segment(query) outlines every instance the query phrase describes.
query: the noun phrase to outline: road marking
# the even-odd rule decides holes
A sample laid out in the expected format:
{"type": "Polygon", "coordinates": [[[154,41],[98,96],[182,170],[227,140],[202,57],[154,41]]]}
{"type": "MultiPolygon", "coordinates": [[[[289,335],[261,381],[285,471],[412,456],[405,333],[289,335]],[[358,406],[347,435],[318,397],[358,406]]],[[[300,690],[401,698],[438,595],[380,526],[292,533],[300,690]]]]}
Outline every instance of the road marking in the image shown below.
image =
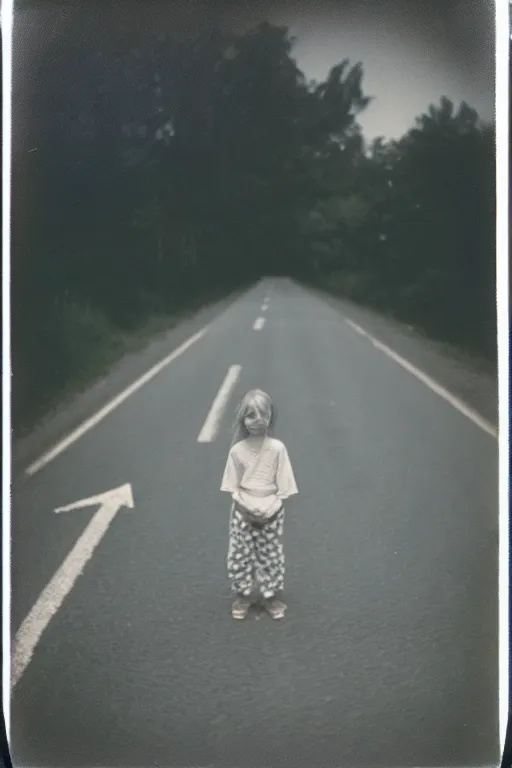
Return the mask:
{"type": "Polygon", "coordinates": [[[110,413],[161,371],[170,363],[180,356],[191,346],[206,334],[209,329],[209,325],[207,325],[191,337],[175,350],[148,371],[109,402],[95,414],[85,421],[65,438],[44,454],[25,470],[26,474],[30,476],[34,474],[59,455],[72,444],[106,417],[110,413]]]}
{"type": "Polygon", "coordinates": [[[254,323],[253,328],[255,330],[261,330],[264,326],[265,322],[265,318],[261,317],[258,317],[254,323]]]}
{"type": "Polygon", "coordinates": [[[266,310],[267,312],[268,307],[268,303],[264,303],[261,307],[261,311],[265,312],[266,310]]]}
{"type": "Polygon", "coordinates": [[[83,570],[120,508],[124,506],[134,508],[131,484],[126,484],[110,491],[55,509],[58,513],[99,504],[99,508],[78,540],[50,581],[41,593],[38,599],[20,627],[15,637],[11,671],[11,691],[16,686],[31,660],[42,634],[72,588],[76,580],[83,570]]]}
{"type": "Polygon", "coordinates": [[[368,333],[362,328],[358,325],[349,319],[345,318],[346,323],[354,330],[361,335],[370,338],[368,333]]]}
{"type": "Polygon", "coordinates": [[[241,371],[241,365],[232,365],[229,369],[225,378],[212,405],[197,439],[198,443],[208,443],[213,441],[217,435],[218,427],[228,401],[230,394],[238,379],[241,371]]]}
{"type": "Polygon", "coordinates": [[[483,430],[492,436],[497,438],[497,430],[494,425],[457,397],[444,388],[429,376],[374,337],[358,325],[349,319],[345,318],[347,324],[361,335],[369,339],[374,346],[388,356],[413,375],[433,391],[483,430]]]}

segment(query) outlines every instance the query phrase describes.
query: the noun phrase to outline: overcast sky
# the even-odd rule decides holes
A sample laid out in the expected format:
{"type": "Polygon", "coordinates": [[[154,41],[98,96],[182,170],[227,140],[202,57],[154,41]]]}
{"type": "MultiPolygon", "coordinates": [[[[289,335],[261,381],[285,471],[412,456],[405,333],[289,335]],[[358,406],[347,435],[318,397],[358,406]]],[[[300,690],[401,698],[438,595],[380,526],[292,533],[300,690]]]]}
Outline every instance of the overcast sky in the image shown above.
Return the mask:
{"type": "Polygon", "coordinates": [[[25,62],[16,72],[30,74],[27,56],[33,61],[40,49],[56,38],[69,38],[94,46],[104,36],[114,36],[134,42],[162,29],[186,34],[218,21],[242,30],[265,19],[288,26],[297,39],[294,54],[298,64],[308,78],[322,80],[332,65],[347,57],[352,64],[362,60],[364,68],[364,92],[375,99],[359,119],[369,140],[379,135],[391,138],[400,137],[413,123],[415,117],[445,94],[457,104],[464,99],[486,120],[492,120],[494,109],[494,0],[374,0],[367,2],[352,0],[333,2],[318,0],[259,2],[212,2],[189,0],[184,4],[146,0],[125,0],[121,3],[103,0],[97,5],[91,0],[69,0],[58,4],[40,3],[38,10],[19,7],[15,21],[19,34],[15,41],[15,59],[25,62]]]}
{"type": "Polygon", "coordinates": [[[410,128],[416,116],[445,94],[457,104],[463,99],[476,109],[484,120],[492,120],[494,112],[494,0],[375,0],[371,3],[346,1],[337,2],[308,2],[257,4],[249,20],[254,21],[266,12],[270,20],[288,25],[296,39],[295,58],[307,77],[322,80],[332,65],[346,57],[353,63],[362,60],[364,67],[364,92],[376,98],[359,118],[366,137],[371,139],[379,135],[392,138],[398,137],[410,128]]]}
{"type": "Polygon", "coordinates": [[[494,106],[494,58],[486,54],[484,41],[475,35],[482,50],[475,49],[473,56],[467,56],[464,50],[436,41],[435,28],[429,35],[421,34],[414,22],[401,28],[390,19],[369,21],[352,20],[338,26],[330,26],[319,18],[297,23],[298,44],[296,50],[297,60],[307,74],[317,78],[325,76],[330,58],[334,59],[342,52],[352,60],[363,60],[365,76],[365,92],[376,97],[360,118],[366,137],[371,138],[381,134],[388,137],[398,137],[412,125],[415,117],[431,102],[438,102],[441,95],[446,95],[457,103],[464,99],[477,110],[483,119],[492,119],[494,106]]]}

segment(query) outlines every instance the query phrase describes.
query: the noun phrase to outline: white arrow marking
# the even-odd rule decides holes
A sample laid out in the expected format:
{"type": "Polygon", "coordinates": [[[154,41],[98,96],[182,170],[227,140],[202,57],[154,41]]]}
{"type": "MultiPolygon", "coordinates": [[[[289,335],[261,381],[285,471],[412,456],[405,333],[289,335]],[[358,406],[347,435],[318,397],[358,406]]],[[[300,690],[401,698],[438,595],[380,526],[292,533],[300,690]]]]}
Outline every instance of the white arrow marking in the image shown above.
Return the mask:
{"type": "Polygon", "coordinates": [[[131,484],[126,484],[109,491],[56,509],[55,513],[59,513],[99,504],[99,508],[76,543],[43,591],[16,633],[11,669],[11,691],[15,687],[31,660],[42,634],[70,591],[104,535],[119,509],[124,506],[134,508],[131,484]]]}

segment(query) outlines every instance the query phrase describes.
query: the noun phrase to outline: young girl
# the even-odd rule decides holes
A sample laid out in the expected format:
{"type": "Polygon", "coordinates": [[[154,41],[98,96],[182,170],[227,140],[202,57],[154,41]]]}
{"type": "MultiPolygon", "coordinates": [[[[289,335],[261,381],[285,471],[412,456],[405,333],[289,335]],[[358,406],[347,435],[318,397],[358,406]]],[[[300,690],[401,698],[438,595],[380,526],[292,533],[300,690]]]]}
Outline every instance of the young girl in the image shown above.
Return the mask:
{"type": "Polygon", "coordinates": [[[284,511],[283,502],[298,492],[288,453],[284,444],[271,436],[276,420],[275,408],[269,396],[261,390],[251,390],[243,398],[237,413],[235,434],[226,465],[221,485],[221,491],[229,492],[232,496],[227,567],[232,589],[236,596],[232,609],[233,618],[242,619],[246,617],[251,604],[251,597],[254,577],[259,584],[266,610],[273,619],[280,619],[285,615],[286,605],[275,596],[284,589],[285,563],[281,538],[283,533],[284,511]]]}

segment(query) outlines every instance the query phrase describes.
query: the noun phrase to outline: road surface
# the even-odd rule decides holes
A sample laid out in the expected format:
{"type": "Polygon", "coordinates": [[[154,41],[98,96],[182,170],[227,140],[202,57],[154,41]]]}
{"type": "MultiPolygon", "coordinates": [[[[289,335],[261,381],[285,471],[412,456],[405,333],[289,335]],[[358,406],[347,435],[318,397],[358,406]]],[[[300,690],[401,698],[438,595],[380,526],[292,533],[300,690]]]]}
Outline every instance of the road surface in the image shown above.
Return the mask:
{"type": "MultiPolygon", "coordinates": [[[[33,654],[12,690],[11,741],[15,765],[76,766],[332,766],[396,766],[491,765],[498,759],[498,582],[497,441],[491,434],[382,349],[360,330],[379,337],[378,328],[365,328],[330,303],[285,279],[260,282],[211,321],[208,331],[43,466],[16,482],[13,491],[13,650],[22,623],[95,515],[102,503],[57,514],[53,510],[130,483],[134,508],[121,507],[104,530],[79,576],[77,564],[68,567],[73,583],[36,641],[32,624],[25,642],[34,641],[33,654]],[[235,405],[242,393],[253,386],[269,391],[278,406],[277,435],[287,444],[301,493],[289,507],[285,530],[288,614],[282,623],[254,614],[245,622],[233,622],[225,570],[229,501],[219,490],[235,405]]],[[[64,582],[56,579],[54,597],[64,582]]]]}

